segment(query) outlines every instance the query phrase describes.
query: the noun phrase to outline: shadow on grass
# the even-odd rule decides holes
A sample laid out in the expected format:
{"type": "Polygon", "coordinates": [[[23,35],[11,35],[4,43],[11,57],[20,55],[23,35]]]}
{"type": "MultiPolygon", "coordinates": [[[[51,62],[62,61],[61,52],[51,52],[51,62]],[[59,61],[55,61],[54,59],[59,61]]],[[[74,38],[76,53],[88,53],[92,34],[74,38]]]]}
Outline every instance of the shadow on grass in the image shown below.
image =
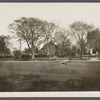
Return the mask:
{"type": "Polygon", "coordinates": [[[5,77],[0,77],[0,91],[3,92],[20,92],[20,91],[22,92],[27,91],[25,92],[32,91],[100,91],[100,77],[92,77],[94,78],[90,77],[84,77],[80,79],[74,80],[76,79],[69,79],[66,81],[47,81],[43,80],[45,81],[41,80],[43,81],[39,80],[39,77],[41,76],[9,76],[9,77],[7,76],[5,77]]]}

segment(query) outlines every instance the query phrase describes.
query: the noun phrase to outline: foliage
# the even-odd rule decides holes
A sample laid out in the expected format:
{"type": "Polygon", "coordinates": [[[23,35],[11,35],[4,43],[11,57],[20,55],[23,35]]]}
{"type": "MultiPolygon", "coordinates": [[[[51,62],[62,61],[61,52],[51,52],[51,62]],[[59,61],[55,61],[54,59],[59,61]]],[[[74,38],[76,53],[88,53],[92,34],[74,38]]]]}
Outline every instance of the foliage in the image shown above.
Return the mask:
{"type": "Polygon", "coordinates": [[[21,60],[30,60],[31,59],[31,55],[21,55],[21,60]]]}
{"type": "Polygon", "coordinates": [[[26,54],[24,55],[28,54],[31,54],[31,52],[29,48],[25,48],[22,52],[22,54],[26,54]]]}
{"type": "Polygon", "coordinates": [[[2,35],[1,37],[0,35],[0,54],[3,54],[3,56],[9,55],[10,53],[10,49],[8,47],[10,36],[6,36],[2,35]]]}
{"type": "Polygon", "coordinates": [[[14,58],[19,59],[21,55],[21,54],[20,50],[14,50],[13,52],[14,58]]]}
{"type": "Polygon", "coordinates": [[[71,53],[71,43],[69,39],[67,40],[65,40],[67,41],[62,44],[58,44],[58,55],[63,56],[69,56],[71,53]]]}
{"type": "Polygon", "coordinates": [[[94,49],[100,53],[100,30],[98,28],[94,30],[93,31],[88,33],[88,35],[87,40],[88,38],[89,47],[94,49]]]}
{"type": "Polygon", "coordinates": [[[71,56],[75,56],[80,54],[80,51],[78,46],[76,45],[72,45],[70,53],[71,56]]]}

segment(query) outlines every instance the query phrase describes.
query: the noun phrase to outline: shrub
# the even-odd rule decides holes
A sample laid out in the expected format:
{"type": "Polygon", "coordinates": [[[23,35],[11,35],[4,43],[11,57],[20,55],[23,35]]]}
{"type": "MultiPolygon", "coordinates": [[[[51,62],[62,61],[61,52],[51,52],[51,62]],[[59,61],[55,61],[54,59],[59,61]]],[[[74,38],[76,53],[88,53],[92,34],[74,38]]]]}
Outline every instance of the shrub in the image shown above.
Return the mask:
{"type": "Polygon", "coordinates": [[[13,53],[15,59],[19,59],[21,54],[20,50],[14,50],[13,53]]]}
{"type": "Polygon", "coordinates": [[[49,57],[49,55],[35,55],[35,57],[49,57]]]}
{"type": "Polygon", "coordinates": [[[22,55],[21,58],[21,60],[30,60],[32,57],[33,56],[27,55],[22,55]]]}

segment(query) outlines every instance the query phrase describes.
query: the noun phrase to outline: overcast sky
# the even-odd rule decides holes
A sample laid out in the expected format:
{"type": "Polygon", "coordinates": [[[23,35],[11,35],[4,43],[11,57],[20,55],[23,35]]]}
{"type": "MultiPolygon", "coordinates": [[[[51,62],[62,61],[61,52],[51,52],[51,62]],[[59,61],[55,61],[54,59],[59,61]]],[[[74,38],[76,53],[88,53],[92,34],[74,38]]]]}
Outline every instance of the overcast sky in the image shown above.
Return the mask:
{"type": "Polygon", "coordinates": [[[42,20],[53,21],[61,26],[65,27],[66,28],[75,21],[83,21],[88,23],[89,24],[94,24],[95,26],[100,28],[100,3],[83,3],[85,4],[81,3],[0,3],[0,35],[2,34],[7,35],[5,34],[10,34],[11,36],[11,34],[8,29],[9,28],[7,28],[9,24],[13,22],[13,20],[14,20],[21,17],[34,17],[42,19],[42,20]]]}

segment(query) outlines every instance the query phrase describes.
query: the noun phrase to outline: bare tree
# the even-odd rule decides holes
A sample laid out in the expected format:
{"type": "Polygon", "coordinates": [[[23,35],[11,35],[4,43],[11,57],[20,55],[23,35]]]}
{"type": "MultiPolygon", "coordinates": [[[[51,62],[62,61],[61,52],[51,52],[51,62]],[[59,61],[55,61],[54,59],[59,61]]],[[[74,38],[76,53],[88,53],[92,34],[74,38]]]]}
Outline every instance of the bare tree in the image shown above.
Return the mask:
{"type": "Polygon", "coordinates": [[[53,50],[52,49],[51,43],[54,44],[54,40],[55,34],[57,30],[58,26],[57,28],[57,24],[56,26],[53,22],[49,22],[49,23],[45,21],[43,30],[44,34],[43,43],[46,48],[47,52],[47,53],[51,58],[51,53],[49,53],[53,50]]]}
{"type": "Polygon", "coordinates": [[[24,41],[27,43],[28,47],[30,50],[32,54],[32,59],[34,59],[34,56],[36,52],[36,49],[39,48],[40,45],[42,41],[43,36],[43,32],[44,22],[42,20],[35,18],[29,18],[23,17],[21,18],[16,20],[15,19],[13,23],[9,25],[9,29],[13,30],[11,31],[15,33],[16,33],[17,36],[21,38],[20,39],[26,40],[24,41]]]}
{"type": "Polygon", "coordinates": [[[71,35],[75,37],[76,40],[80,47],[81,54],[81,58],[82,60],[82,56],[87,43],[87,33],[93,30],[93,25],[88,25],[88,24],[81,21],[81,23],[79,20],[78,22],[74,22],[74,23],[70,25],[70,31],[71,35]]]}
{"type": "Polygon", "coordinates": [[[62,56],[66,56],[67,55],[69,51],[68,50],[70,47],[71,43],[69,39],[69,34],[68,30],[64,29],[65,28],[61,28],[56,32],[55,39],[56,43],[58,47],[58,54],[62,56]]]}

